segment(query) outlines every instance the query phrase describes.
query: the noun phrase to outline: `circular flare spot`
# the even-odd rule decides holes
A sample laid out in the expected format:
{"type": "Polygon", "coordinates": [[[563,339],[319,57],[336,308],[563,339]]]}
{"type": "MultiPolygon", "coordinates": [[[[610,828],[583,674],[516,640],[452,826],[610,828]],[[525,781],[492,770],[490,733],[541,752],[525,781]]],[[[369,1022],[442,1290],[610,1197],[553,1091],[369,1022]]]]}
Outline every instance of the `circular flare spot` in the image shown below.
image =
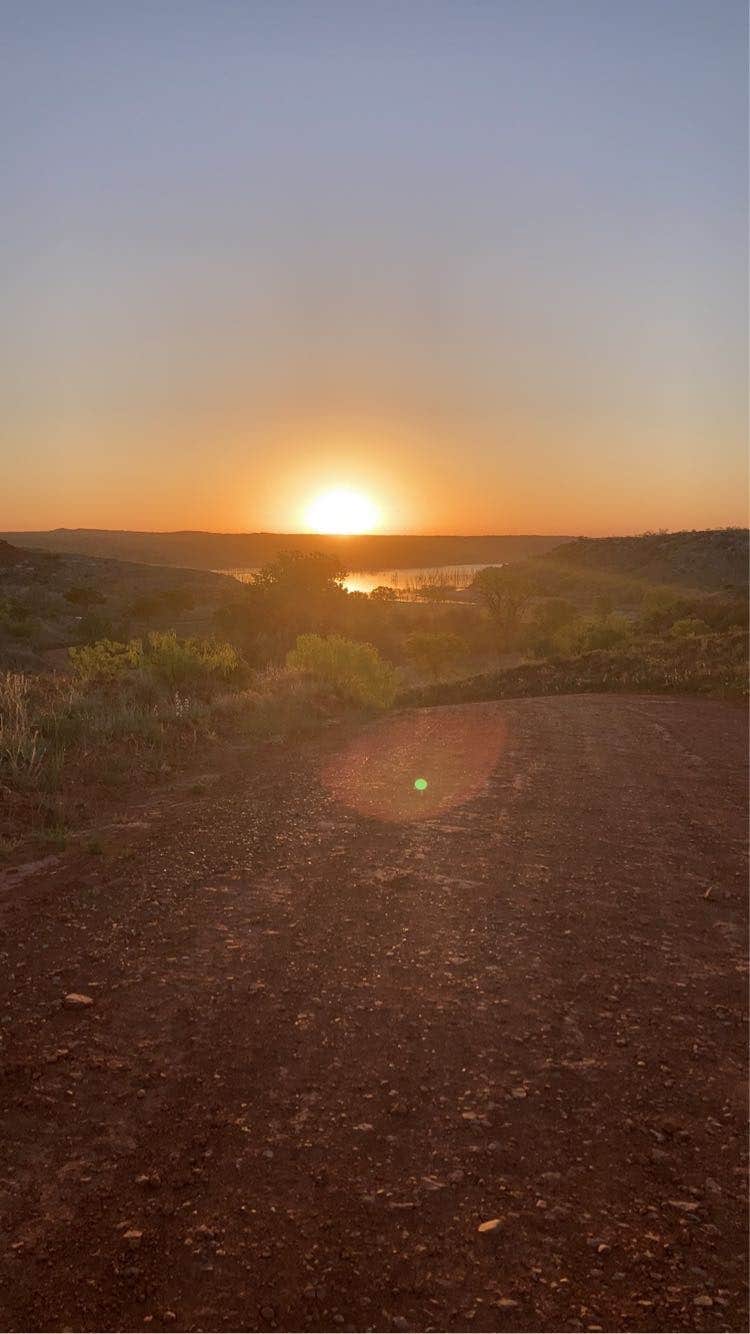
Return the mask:
{"type": "Polygon", "coordinates": [[[422,778],[417,778],[414,782],[414,786],[416,790],[421,792],[427,789],[428,784],[426,779],[422,778]]]}

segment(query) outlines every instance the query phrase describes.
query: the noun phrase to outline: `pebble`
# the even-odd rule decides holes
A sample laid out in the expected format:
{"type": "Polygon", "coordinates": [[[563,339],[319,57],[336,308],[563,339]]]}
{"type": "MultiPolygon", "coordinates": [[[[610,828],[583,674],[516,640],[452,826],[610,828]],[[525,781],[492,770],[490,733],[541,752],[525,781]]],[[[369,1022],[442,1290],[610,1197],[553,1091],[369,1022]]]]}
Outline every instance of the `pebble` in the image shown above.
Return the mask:
{"type": "Polygon", "coordinates": [[[704,1308],[711,1308],[714,1304],[713,1299],[707,1295],[702,1295],[695,1297],[693,1302],[694,1306],[704,1308]]]}
{"type": "Polygon", "coordinates": [[[262,1319],[268,1322],[273,1320],[275,1316],[274,1308],[267,1306],[263,1306],[260,1312],[262,1319]]]}
{"type": "Polygon", "coordinates": [[[484,1234],[489,1234],[497,1232],[502,1228],[502,1220],[498,1218],[488,1220],[480,1224],[477,1229],[478,1232],[484,1234]]]}
{"type": "Polygon", "coordinates": [[[76,1009],[81,1009],[93,1006],[94,1002],[90,996],[80,993],[68,993],[64,998],[64,1003],[67,1008],[76,1009]]]}

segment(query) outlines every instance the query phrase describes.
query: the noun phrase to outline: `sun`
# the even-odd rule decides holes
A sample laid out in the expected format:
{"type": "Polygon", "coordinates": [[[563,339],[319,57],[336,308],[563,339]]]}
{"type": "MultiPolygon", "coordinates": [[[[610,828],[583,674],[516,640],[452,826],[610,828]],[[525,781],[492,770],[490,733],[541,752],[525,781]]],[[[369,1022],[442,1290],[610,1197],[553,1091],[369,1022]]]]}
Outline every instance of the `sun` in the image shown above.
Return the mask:
{"type": "Polygon", "coordinates": [[[347,488],[338,488],[321,493],[312,500],[306,510],[306,521],[308,528],[312,531],[324,534],[354,535],[370,532],[377,526],[379,517],[378,508],[368,496],[358,490],[347,488]]]}

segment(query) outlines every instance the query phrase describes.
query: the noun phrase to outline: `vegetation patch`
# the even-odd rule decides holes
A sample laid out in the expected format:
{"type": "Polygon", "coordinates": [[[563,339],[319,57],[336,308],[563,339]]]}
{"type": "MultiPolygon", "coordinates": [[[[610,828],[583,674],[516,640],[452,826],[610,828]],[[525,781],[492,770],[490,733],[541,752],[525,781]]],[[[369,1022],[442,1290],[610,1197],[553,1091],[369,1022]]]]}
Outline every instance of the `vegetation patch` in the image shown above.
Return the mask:
{"type": "Polygon", "coordinates": [[[555,657],[465,679],[402,691],[396,700],[399,705],[435,705],[538,695],[608,691],[675,692],[743,698],[748,692],[748,659],[746,634],[739,631],[730,634],[697,636],[667,640],[653,639],[649,642],[618,649],[597,649],[570,657],[555,657]]]}

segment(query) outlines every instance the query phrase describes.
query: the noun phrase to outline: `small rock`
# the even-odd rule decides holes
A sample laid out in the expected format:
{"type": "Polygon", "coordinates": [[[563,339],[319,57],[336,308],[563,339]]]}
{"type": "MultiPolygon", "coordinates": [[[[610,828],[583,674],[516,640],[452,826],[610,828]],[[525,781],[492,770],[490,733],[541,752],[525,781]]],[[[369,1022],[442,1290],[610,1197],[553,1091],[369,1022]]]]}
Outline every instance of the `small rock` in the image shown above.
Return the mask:
{"type": "Polygon", "coordinates": [[[128,1229],[123,1235],[123,1241],[127,1242],[130,1246],[135,1247],[140,1245],[143,1235],[142,1231],[137,1229],[128,1229]]]}
{"type": "Polygon", "coordinates": [[[500,1231],[503,1225],[502,1221],[499,1217],[494,1219],[488,1220],[480,1224],[477,1229],[478,1232],[484,1234],[491,1234],[500,1231]]]}
{"type": "Polygon", "coordinates": [[[262,1319],[267,1322],[273,1321],[275,1316],[274,1308],[267,1306],[263,1306],[260,1312],[262,1319]]]}
{"type": "Polygon", "coordinates": [[[497,1307],[503,1309],[510,1309],[518,1306],[519,1304],[516,1300],[506,1297],[501,1297],[496,1300],[494,1304],[497,1307]]]}
{"type": "Polygon", "coordinates": [[[519,1086],[512,1089],[511,1092],[511,1096],[515,1099],[523,1099],[527,1097],[527,1091],[523,1086],[519,1086]]]}
{"type": "Polygon", "coordinates": [[[694,1201],[676,1200],[669,1200],[668,1203],[673,1207],[685,1213],[695,1213],[698,1209],[698,1203],[694,1201]]]}
{"type": "Polygon", "coordinates": [[[403,1316],[394,1317],[393,1324],[394,1329],[400,1331],[408,1331],[410,1327],[407,1320],[403,1316]]]}
{"type": "Polygon", "coordinates": [[[91,1007],[94,1003],[93,999],[89,996],[81,993],[67,993],[64,998],[64,1003],[67,1008],[76,1009],[82,1009],[91,1007]]]}
{"type": "Polygon", "coordinates": [[[705,1295],[701,1295],[694,1298],[693,1305],[697,1307],[706,1308],[711,1308],[714,1304],[713,1299],[707,1294],[705,1295]]]}
{"type": "Polygon", "coordinates": [[[149,1174],[147,1173],[140,1173],[135,1178],[135,1183],[147,1189],[157,1189],[160,1184],[160,1176],[156,1173],[149,1174]]]}

